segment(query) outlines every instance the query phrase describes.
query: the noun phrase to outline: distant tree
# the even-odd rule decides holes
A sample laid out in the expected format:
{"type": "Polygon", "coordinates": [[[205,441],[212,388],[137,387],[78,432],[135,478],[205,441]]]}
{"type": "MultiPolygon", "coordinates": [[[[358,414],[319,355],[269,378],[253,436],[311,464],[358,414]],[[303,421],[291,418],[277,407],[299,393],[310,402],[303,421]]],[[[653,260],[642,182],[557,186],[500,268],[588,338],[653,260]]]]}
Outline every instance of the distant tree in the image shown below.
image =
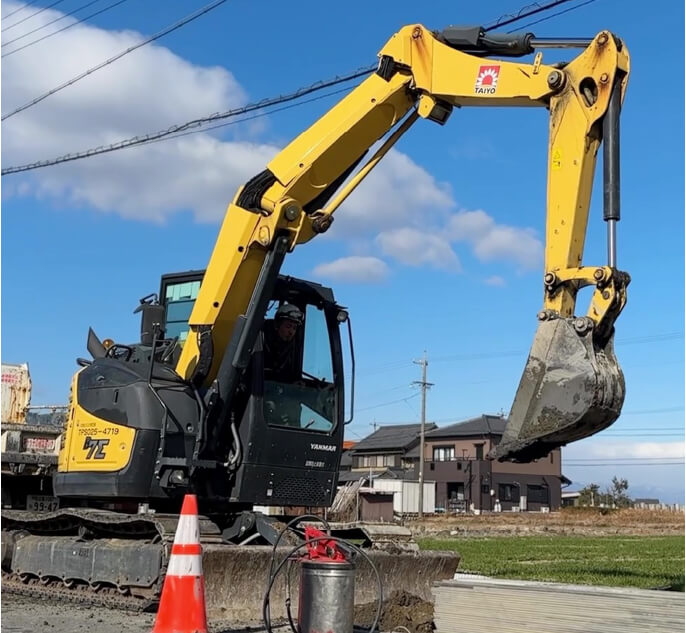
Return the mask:
{"type": "Polygon", "coordinates": [[[628,487],[629,487],[628,480],[624,478],[619,478],[615,476],[612,480],[611,494],[613,503],[617,507],[623,508],[631,506],[631,500],[627,493],[628,487]]]}
{"type": "Polygon", "coordinates": [[[600,502],[600,492],[599,494],[600,487],[598,484],[592,483],[580,490],[579,505],[584,506],[597,506],[600,502]]]}

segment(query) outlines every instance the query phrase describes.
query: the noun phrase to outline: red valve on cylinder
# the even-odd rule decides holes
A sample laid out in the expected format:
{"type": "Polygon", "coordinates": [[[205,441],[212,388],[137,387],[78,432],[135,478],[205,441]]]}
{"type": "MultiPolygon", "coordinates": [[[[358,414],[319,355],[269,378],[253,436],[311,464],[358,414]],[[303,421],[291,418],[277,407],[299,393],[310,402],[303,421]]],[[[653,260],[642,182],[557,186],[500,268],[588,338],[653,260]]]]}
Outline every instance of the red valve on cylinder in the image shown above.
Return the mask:
{"type": "Polygon", "coordinates": [[[347,562],[347,558],[344,552],[338,545],[336,541],[328,539],[326,533],[309,525],[305,527],[305,537],[307,553],[307,559],[312,560],[335,562],[347,562]]]}

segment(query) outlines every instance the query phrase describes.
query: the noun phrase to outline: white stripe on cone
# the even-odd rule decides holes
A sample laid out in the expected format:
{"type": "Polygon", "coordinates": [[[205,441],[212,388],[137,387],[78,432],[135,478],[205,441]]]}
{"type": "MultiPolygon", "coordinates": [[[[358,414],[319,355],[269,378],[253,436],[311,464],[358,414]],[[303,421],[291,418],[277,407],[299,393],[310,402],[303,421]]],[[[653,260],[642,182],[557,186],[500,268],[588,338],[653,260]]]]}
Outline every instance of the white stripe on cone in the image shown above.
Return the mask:
{"type": "Polygon", "coordinates": [[[185,515],[181,514],[179,518],[175,535],[174,542],[176,544],[184,545],[200,543],[199,532],[199,523],[197,515],[185,515]]]}
{"type": "Polygon", "coordinates": [[[172,554],[168,566],[167,575],[178,576],[202,576],[202,561],[200,555],[178,554],[172,554]]]}

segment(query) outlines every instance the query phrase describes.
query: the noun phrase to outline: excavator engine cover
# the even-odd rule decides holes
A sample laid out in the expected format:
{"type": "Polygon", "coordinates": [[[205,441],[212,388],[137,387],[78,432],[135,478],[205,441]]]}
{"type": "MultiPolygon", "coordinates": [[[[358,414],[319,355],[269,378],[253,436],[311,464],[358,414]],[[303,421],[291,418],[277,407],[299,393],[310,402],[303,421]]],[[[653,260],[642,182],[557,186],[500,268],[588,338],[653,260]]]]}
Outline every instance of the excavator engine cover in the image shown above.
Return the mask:
{"type": "Polygon", "coordinates": [[[540,323],[522,376],[501,442],[491,452],[490,457],[503,461],[528,462],[546,455],[553,449],[594,434],[610,426],[619,417],[625,394],[624,378],[615,355],[613,345],[614,332],[602,342],[596,341],[596,332],[590,319],[582,318],[553,318],[540,323]]]}

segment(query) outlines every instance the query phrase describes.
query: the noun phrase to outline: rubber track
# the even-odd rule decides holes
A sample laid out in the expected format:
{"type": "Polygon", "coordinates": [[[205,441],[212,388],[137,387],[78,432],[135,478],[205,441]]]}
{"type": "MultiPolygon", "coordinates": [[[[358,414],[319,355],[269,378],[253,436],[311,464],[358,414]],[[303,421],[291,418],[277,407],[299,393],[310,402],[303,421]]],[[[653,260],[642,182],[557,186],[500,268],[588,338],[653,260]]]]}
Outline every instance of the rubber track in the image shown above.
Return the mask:
{"type": "Polygon", "coordinates": [[[113,592],[95,592],[85,585],[76,585],[72,590],[61,585],[43,585],[37,580],[25,583],[3,571],[2,576],[2,591],[10,594],[14,594],[62,603],[66,601],[71,603],[92,606],[96,606],[137,613],[155,611],[158,603],[156,600],[119,595],[113,592]]]}

